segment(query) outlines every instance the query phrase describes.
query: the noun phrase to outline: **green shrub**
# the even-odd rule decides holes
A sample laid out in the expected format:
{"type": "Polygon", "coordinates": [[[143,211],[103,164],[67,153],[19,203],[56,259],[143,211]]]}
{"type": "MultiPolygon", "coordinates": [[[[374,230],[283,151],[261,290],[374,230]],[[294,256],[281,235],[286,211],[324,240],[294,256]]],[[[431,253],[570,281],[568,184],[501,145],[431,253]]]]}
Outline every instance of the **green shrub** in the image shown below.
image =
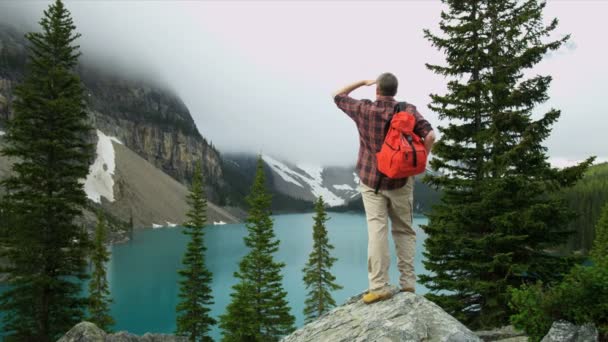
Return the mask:
{"type": "Polygon", "coordinates": [[[553,321],[563,319],[579,325],[586,323],[594,323],[598,329],[602,340],[608,340],[608,204],[604,209],[596,228],[596,237],[590,254],[592,264],[588,266],[577,265],[565,276],[562,282],[550,287],[544,287],[541,282],[534,285],[526,285],[519,289],[510,289],[511,298],[510,306],[517,313],[511,316],[511,321],[514,326],[525,331],[529,336],[531,341],[538,341],[547,333],[553,321]]]}
{"type": "Polygon", "coordinates": [[[517,313],[511,316],[510,319],[513,326],[521,330],[525,331],[531,341],[540,341],[550,328],[552,323],[551,318],[545,314],[545,307],[547,302],[546,295],[543,290],[542,282],[531,285],[525,285],[519,289],[510,289],[511,298],[510,307],[517,313]]]}
{"type": "Polygon", "coordinates": [[[562,282],[552,287],[545,288],[542,283],[522,287],[521,289],[512,289],[510,306],[518,313],[511,316],[511,323],[517,328],[525,331],[532,341],[539,341],[549,330],[552,322],[562,319],[580,325],[593,322],[604,339],[608,339],[608,260],[604,260],[591,266],[584,266],[578,265],[574,267],[562,282]]]}

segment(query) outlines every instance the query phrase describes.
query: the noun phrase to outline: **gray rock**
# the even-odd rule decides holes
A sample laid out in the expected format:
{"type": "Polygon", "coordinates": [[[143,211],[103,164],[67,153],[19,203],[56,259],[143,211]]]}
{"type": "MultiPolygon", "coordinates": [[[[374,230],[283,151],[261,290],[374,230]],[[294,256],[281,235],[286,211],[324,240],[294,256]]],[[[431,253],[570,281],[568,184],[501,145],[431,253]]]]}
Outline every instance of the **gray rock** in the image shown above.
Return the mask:
{"type": "Polygon", "coordinates": [[[593,324],[586,324],[581,326],[577,326],[567,321],[558,321],[553,323],[552,327],[548,333],[540,342],[587,342],[598,341],[598,332],[593,324]]]}
{"type": "Polygon", "coordinates": [[[95,324],[88,322],[81,322],[75,326],[64,336],[56,342],[186,342],[188,338],[162,334],[153,334],[147,333],[141,337],[123,331],[109,335],[95,325],[95,324]]]}
{"type": "Polygon", "coordinates": [[[492,330],[478,331],[474,333],[484,341],[515,341],[520,340],[524,341],[527,340],[524,332],[516,330],[513,326],[506,326],[492,330]]]}
{"type": "Polygon", "coordinates": [[[81,322],[75,326],[69,331],[60,339],[56,342],[105,342],[106,333],[94,324],[89,322],[81,322]]]}
{"type": "Polygon", "coordinates": [[[393,288],[395,295],[390,299],[369,305],[364,304],[361,300],[362,294],[348,299],[344,304],[282,339],[282,342],[327,341],[361,342],[368,341],[396,342],[400,341],[457,342],[483,341],[466,327],[444,311],[440,307],[421,296],[410,293],[398,293],[396,288],[393,288]]]}

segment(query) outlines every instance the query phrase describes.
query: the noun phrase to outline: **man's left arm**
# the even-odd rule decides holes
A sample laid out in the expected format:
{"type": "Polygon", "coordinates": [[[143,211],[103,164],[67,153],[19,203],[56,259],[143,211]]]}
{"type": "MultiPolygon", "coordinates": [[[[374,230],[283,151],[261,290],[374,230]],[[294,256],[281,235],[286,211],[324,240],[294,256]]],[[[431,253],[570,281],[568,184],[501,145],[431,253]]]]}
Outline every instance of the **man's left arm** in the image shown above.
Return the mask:
{"type": "Polygon", "coordinates": [[[436,138],[434,131],[435,130],[432,130],[428,132],[428,133],[423,139],[425,148],[427,152],[427,154],[428,156],[431,152],[432,146],[434,145],[436,138]]]}
{"type": "Polygon", "coordinates": [[[417,110],[415,106],[410,105],[410,107],[405,109],[409,112],[413,113],[416,119],[416,123],[414,129],[414,133],[423,139],[424,145],[427,152],[427,155],[430,154],[432,147],[436,140],[436,136],[432,126],[417,110]]]}

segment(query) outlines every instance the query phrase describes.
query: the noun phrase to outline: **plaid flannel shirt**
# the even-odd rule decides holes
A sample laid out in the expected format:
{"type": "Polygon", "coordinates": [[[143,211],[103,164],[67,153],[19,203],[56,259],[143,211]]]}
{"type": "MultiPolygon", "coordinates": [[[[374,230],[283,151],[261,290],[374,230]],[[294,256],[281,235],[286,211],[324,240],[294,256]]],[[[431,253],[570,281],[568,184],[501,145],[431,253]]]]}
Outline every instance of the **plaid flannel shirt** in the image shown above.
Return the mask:
{"type": "MultiPolygon", "coordinates": [[[[350,117],[353,119],[359,132],[359,138],[360,144],[356,169],[359,175],[361,182],[370,187],[375,188],[380,177],[376,162],[376,153],[379,152],[385,137],[384,130],[389,118],[393,113],[397,101],[391,96],[384,96],[378,95],[375,102],[367,99],[357,100],[345,94],[339,94],[334,97],[335,104],[350,117]]],[[[407,103],[405,110],[413,114],[416,119],[416,124],[414,129],[414,133],[423,138],[433,129],[429,122],[419,113],[414,105],[407,103]]],[[[396,179],[391,179],[385,176],[380,185],[379,189],[388,190],[400,188],[406,184],[408,178],[396,179]]]]}

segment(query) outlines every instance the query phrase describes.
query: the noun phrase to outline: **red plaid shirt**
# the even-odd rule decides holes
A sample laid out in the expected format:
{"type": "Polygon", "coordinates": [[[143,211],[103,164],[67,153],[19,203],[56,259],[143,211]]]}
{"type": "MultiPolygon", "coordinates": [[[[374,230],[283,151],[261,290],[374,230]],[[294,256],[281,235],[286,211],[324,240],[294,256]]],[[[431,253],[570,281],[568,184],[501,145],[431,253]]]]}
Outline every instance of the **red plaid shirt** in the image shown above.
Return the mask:
{"type": "MultiPolygon", "coordinates": [[[[337,106],[355,121],[359,133],[360,143],[358,158],[356,169],[362,182],[371,188],[375,188],[380,177],[376,164],[376,154],[380,149],[383,143],[385,136],[384,130],[389,118],[394,113],[394,108],[397,103],[393,96],[384,96],[378,95],[376,101],[373,102],[367,99],[359,100],[354,99],[347,95],[340,94],[335,96],[334,100],[337,106]]],[[[407,104],[405,109],[416,116],[416,124],[413,132],[423,138],[433,129],[429,122],[418,112],[415,106],[411,104],[407,104]]],[[[385,176],[380,185],[380,189],[389,190],[400,188],[406,184],[408,178],[396,179],[391,179],[385,176]]]]}

